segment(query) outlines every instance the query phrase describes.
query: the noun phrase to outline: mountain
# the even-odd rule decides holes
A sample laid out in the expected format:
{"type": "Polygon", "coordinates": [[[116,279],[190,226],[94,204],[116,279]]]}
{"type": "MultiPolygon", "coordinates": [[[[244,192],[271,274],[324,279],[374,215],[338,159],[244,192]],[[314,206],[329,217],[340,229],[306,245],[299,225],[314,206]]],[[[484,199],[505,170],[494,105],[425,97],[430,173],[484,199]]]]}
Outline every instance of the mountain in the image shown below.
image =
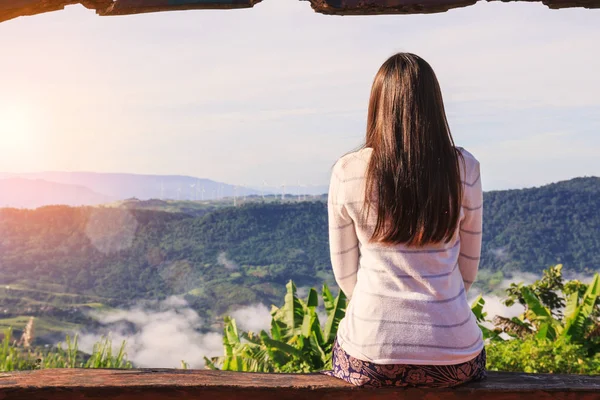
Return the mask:
{"type": "Polygon", "coordinates": [[[96,205],[108,202],[114,200],[112,197],[98,193],[84,186],[72,184],[64,184],[37,179],[9,178],[7,179],[0,179],[0,206],[4,207],[35,208],[46,205],[58,204],[69,205],[96,205]]]}
{"type": "MultiPolygon", "coordinates": [[[[53,206],[30,210],[0,209],[0,288],[7,284],[13,287],[10,296],[0,295],[0,306],[14,310],[39,309],[39,303],[48,301],[81,305],[101,297],[101,303],[117,305],[141,299],[165,298],[174,294],[183,295],[203,317],[212,318],[240,305],[262,302],[269,304],[280,298],[286,280],[293,279],[301,286],[333,283],[329,258],[326,203],[322,201],[278,203],[252,203],[239,207],[218,208],[198,217],[189,213],[160,211],[156,209],[137,209],[129,204],[119,207],[79,207],[53,206]]],[[[600,269],[600,178],[579,178],[537,188],[485,193],[483,246],[481,269],[490,273],[508,274],[517,271],[540,273],[547,266],[562,262],[567,272],[587,274],[600,269]]],[[[170,202],[153,202],[148,207],[169,207],[170,202]]]]}
{"type": "MultiPolygon", "coordinates": [[[[117,173],[69,172],[41,172],[37,173],[0,173],[0,179],[9,179],[38,180],[72,186],[83,186],[103,197],[105,202],[115,200],[124,200],[133,198],[143,200],[157,199],[186,200],[201,200],[210,201],[236,197],[267,195],[274,195],[279,196],[283,191],[287,195],[319,195],[327,192],[328,186],[303,185],[299,186],[266,186],[259,188],[244,187],[188,176],[168,175],[145,175],[117,173]]],[[[15,195],[11,196],[11,203],[4,203],[0,202],[0,206],[7,205],[14,207],[30,207],[32,197],[41,197],[33,203],[37,206],[60,204],[73,205],[95,205],[100,203],[94,198],[89,198],[89,201],[84,201],[79,197],[72,197],[65,193],[62,203],[41,201],[44,197],[44,188],[40,187],[38,192],[30,185],[27,192],[27,196],[21,197],[15,195]]]]}
{"type": "Polygon", "coordinates": [[[489,269],[506,271],[515,270],[539,272],[542,268],[552,264],[563,263],[569,271],[591,273],[600,269],[600,177],[585,177],[551,184],[536,188],[488,192],[484,194],[484,222],[482,266],[489,269]]]}
{"type": "MultiPolygon", "coordinates": [[[[29,179],[41,179],[46,181],[70,185],[84,186],[95,192],[101,193],[109,198],[120,200],[131,198],[146,199],[156,198],[163,199],[196,200],[206,199],[207,200],[233,196],[236,189],[235,186],[207,179],[201,179],[189,176],[178,176],[144,175],[117,173],[69,172],[41,172],[34,173],[5,174],[5,176],[29,179]]],[[[237,188],[238,196],[260,194],[260,191],[248,188],[237,188]]]]}

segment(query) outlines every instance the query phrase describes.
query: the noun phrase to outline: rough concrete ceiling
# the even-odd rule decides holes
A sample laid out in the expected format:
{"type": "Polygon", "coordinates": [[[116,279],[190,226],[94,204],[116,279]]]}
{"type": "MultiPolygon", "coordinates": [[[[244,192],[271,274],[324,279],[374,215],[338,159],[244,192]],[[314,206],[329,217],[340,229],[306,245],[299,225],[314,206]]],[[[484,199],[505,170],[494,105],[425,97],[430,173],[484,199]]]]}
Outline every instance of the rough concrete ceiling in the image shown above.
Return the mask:
{"type": "MultiPolygon", "coordinates": [[[[0,22],[22,16],[31,15],[63,9],[66,5],[80,4],[90,9],[94,9],[99,15],[120,15],[162,11],[200,9],[227,9],[252,7],[262,0],[0,0],[0,22]]],[[[479,0],[304,0],[309,2],[314,10],[322,14],[345,15],[404,14],[429,13],[443,12],[453,8],[463,7],[475,4],[479,0]]],[[[520,1],[540,2],[553,9],[576,7],[591,8],[600,8],[600,0],[513,0],[520,1]]]]}

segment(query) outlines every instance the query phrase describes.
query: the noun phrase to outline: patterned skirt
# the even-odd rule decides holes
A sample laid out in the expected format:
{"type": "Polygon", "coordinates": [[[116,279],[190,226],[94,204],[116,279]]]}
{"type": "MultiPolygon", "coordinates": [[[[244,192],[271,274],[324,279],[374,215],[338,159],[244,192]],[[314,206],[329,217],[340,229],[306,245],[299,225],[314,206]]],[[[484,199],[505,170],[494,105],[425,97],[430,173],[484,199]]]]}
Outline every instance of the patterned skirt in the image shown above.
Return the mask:
{"type": "Polygon", "coordinates": [[[399,364],[376,364],[357,359],[346,353],[336,341],[333,349],[332,360],[333,370],[321,372],[324,374],[338,378],[360,387],[406,386],[417,387],[443,388],[456,386],[471,381],[480,380],[486,378],[486,354],[484,349],[472,360],[457,365],[421,365],[399,364]]]}

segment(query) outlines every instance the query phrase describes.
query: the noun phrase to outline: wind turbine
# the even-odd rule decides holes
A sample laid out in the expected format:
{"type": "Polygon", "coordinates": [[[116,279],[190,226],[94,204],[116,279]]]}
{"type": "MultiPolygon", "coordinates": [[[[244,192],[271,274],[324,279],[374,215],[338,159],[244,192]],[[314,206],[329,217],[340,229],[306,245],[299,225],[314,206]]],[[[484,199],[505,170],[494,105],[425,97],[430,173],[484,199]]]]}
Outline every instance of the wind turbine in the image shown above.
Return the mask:
{"type": "Polygon", "coordinates": [[[234,186],[234,202],[233,204],[235,208],[237,205],[237,186],[234,186]]]}
{"type": "Polygon", "coordinates": [[[191,196],[190,200],[196,200],[195,195],[194,197],[195,192],[194,187],[195,189],[196,184],[191,184],[189,185],[190,187],[191,196]]]}
{"type": "Polygon", "coordinates": [[[206,187],[202,186],[201,193],[201,200],[204,201],[205,188],[206,187]]]}
{"type": "Polygon", "coordinates": [[[181,184],[180,184],[177,189],[177,199],[178,201],[181,200],[181,190],[182,192],[181,184]]]}
{"type": "Polygon", "coordinates": [[[201,184],[200,186],[200,181],[198,178],[196,185],[195,194],[195,198],[197,201],[199,197],[198,194],[200,192],[201,184]]]}
{"type": "Polygon", "coordinates": [[[164,181],[162,180],[161,179],[160,195],[160,200],[163,200],[164,198],[164,181]]]}
{"type": "Polygon", "coordinates": [[[264,202],[265,199],[265,193],[267,185],[267,182],[263,180],[263,189],[261,195],[262,193],[262,198],[264,202]]]}
{"type": "Polygon", "coordinates": [[[316,198],[316,195],[314,191],[315,186],[314,182],[311,183],[311,187],[313,191],[313,194],[312,192],[311,196],[313,200],[316,198]]]}
{"type": "Polygon", "coordinates": [[[282,192],[281,197],[282,203],[285,199],[285,191],[286,185],[285,181],[284,181],[281,187],[282,187],[282,192]]]}

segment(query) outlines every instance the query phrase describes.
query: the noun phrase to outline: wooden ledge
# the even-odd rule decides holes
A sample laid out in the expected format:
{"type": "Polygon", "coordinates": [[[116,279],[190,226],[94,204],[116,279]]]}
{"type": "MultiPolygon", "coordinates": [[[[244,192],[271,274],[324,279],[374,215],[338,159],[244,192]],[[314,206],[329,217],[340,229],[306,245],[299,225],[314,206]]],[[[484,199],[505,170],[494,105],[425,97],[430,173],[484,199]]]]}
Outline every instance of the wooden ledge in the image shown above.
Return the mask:
{"type": "Polygon", "coordinates": [[[214,371],[153,369],[129,370],[52,369],[48,370],[0,373],[0,400],[65,400],[70,399],[120,400],[229,399],[260,400],[309,399],[372,399],[376,393],[378,399],[392,399],[463,400],[468,399],[503,400],[527,398],[527,400],[542,399],[573,400],[577,399],[600,400],[600,376],[499,373],[489,373],[488,379],[482,382],[468,384],[454,389],[404,389],[400,388],[368,389],[357,388],[340,380],[319,374],[263,374],[214,371]]]}

